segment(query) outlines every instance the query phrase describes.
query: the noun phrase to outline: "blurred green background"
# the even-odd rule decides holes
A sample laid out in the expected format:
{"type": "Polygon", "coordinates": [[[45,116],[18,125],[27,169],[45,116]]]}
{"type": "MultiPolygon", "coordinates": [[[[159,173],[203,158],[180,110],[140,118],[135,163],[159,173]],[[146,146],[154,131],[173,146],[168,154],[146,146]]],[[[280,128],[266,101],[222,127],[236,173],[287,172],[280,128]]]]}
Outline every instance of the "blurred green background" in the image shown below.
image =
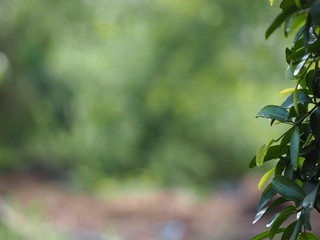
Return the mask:
{"type": "Polygon", "coordinates": [[[142,182],[164,186],[187,186],[209,188],[221,180],[235,180],[248,171],[248,163],[258,147],[273,137],[278,137],[279,127],[268,127],[268,121],[254,118],[255,114],[265,105],[278,103],[284,99],[276,94],[290,84],[285,78],[284,44],[280,32],[265,42],[264,32],[278,11],[276,7],[270,8],[267,1],[179,0],[68,0],[31,0],[17,1],[1,0],[0,5],[0,167],[1,173],[16,172],[30,172],[65,181],[79,188],[97,192],[111,181],[142,182]]]}

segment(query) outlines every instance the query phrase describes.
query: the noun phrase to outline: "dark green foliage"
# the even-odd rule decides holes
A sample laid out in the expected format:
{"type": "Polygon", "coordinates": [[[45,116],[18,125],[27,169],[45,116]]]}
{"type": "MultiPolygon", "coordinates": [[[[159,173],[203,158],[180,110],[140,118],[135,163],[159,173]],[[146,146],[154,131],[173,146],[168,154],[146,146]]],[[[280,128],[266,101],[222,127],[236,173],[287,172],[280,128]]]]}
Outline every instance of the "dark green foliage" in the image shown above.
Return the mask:
{"type": "MultiPolygon", "coordinates": [[[[278,159],[271,184],[268,185],[262,194],[253,223],[257,222],[268,210],[288,201],[290,205],[275,214],[274,218],[266,225],[270,230],[251,239],[274,238],[282,225],[288,220],[291,215],[296,215],[296,221],[286,225],[283,231],[281,240],[312,239],[319,239],[314,235],[308,232],[312,227],[310,221],[310,212],[315,209],[319,212],[320,199],[319,195],[320,175],[320,101],[320,73],[319,69],[320,53],[320,0],[283,0],[280,5],[282,12],[274,21],[266,32],[266,39],[278,28],[283,24],[285,36],[295,34],[292,47],[285,50],[286,60],[289,65],[287,71],[287,77],[295,82],[293,88],[284,89],[283,93],[292,93],[280,106],[271,105],[265,106],[256,116],[271,119],[271,123],[277,121],[282,124],[286,124],[291,127],[276,140],[272,140],[272,144],[281,141],[279,145],[264,147],[260,147],[255,157],[250,163],[250,167],[261,166],[266,160],[278,159]],[[272,200],[275,195],[280,195],[279,199],[272,200]],[[266,203],[271,201],[268,207],[263,208],[266,203]],[[265,150],[261,158],[261,149],[265,150]]],[[[264,175],[263,182],[266,180],[264,175]]]]}

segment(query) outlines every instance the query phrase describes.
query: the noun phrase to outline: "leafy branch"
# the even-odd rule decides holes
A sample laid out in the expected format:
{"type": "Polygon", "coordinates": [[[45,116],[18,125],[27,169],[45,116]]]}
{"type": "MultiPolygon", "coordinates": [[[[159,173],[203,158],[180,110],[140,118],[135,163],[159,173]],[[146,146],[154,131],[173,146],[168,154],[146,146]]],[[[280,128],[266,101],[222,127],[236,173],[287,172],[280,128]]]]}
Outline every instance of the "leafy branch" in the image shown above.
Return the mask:
{"type": "MultiPolygon", "coordinates": [[[[267,30],[265,35],[267,39],[277,29],[283,25],[285,38],[294,34],[292,47],[285,50],[285,58],[288,64],[286,74],[289,79],[294,81],[294,87],[283,90],[280,94],[290,94],[281,105],[268,105],[261,109],[256,117],[271,119],[271,126],[275,122],[292,126],[276,140],[273,139],[259,148],[250,163],[250,168],[262,166],[266,161],[276,160],[275,166],[264,174],[257,187],[262,188],[271,176],[273,181],[262,192],[253,223],[255,223],[272,210],[282,204],[282,211],[277,212],[267,225],[268,230],[252,238],[252,240],[258,240],[267,238],[273,239],[277,234],[281,234],[281,240],[312,240],[320,238],[307,231],[312,230],[310,219],[310,212],[314,210],[320,212],[320,105],[318,100],[320,96],[320,70],[319,65],[320,57],[320,0],[282,0],[280,4],[281,13],[276,17],[267,30]],[[287,227],[282,227],[292,215],[296,216],[294,221],[287,224],[287,227]]],[[[275,2],[270,0],[271,5],[275,2]]]]}

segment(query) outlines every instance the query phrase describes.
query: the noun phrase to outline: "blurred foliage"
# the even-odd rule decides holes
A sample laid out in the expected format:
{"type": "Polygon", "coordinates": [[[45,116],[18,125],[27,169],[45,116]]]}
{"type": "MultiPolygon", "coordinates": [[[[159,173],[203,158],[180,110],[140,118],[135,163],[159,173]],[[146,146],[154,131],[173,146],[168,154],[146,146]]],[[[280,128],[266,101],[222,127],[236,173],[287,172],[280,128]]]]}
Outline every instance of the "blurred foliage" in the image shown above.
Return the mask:
{"type": "Polygon", "coordinates": [[[266,18],[272,19],[273,11],[263,1],[181,0],[97,0],[48,1],[34,0],[16,1],[2,0],[0,5],[0,72],[2,83],[0,90],[0,171],[32,171],[52,177],[65,177],[83,187],[90,189],[102,178],[127,179],[136,178],[168,185],[187,184],[209,186],[217,179],[238,177],[246,170],[249,156],[262,141],[279,129],[267,129],[263,132],[253,130],[264,123],[254,120],[254,115],[268,98],[275,103],[281,101],[277,95],[271,100],[268,92],[280,90],[284,87],[278,80],[283,74],[283,41],[275,38],[267,42],[263,41],[266,18]],[[249,139],[257,139],[256,145],[249,139]],[[270,46],[276,49],[270,52],[270,46]]]}

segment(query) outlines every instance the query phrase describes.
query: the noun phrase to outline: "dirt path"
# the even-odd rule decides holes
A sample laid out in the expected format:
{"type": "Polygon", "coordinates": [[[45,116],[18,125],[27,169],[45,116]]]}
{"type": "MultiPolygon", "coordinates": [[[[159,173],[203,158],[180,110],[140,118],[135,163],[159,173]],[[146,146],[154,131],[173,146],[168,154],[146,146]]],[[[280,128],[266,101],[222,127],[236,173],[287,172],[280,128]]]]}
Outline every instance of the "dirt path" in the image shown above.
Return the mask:
{"type": "MultiPolygon", "coordinates": [[[[251,227],[251,220],[254,214],[254,207],[259,196],[255,186],[257,178],[247,178],[241,182],[236,190],[216,193],[210,198],[201,202],[195,202],[183,195],[167,190],[136,196],[126,196],[110,200],[100,199],[84,193],[72,193],[65,190],[53,183],[41,181],[29,176],[9,176],[0,179],[0,190],[3,194],[6,201],[16,211],[15,206],[21,206],[21,209],[27,209],[31,206],[41,206],[44,218],[56,231],[65,232],[77,239],[94,240],[102,239],[103,232],[111,239],[130,240],[247,240],[264,228],[262,225],[251,227]],[[111,238],[111,236],[118,236],[118,238],[111,238]]],[[[20,211],[24,219],[28,219],[28,211],[20,211]]]]}

